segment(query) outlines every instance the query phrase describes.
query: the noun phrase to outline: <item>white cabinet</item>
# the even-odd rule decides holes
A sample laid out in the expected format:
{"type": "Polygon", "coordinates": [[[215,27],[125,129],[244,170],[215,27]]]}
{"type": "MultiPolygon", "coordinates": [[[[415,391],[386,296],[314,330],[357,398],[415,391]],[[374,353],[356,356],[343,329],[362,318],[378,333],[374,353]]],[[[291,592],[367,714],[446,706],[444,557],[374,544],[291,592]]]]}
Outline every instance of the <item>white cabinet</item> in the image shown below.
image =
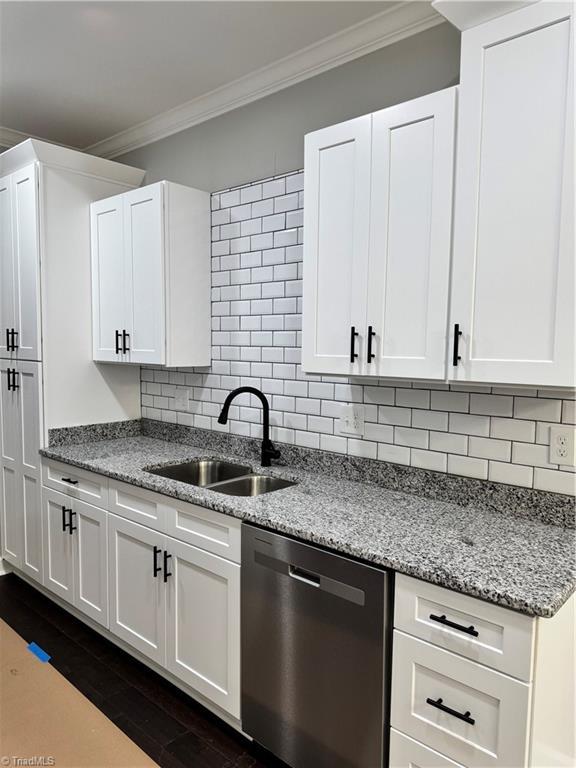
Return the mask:
{"type": "Polygon", "coordinates": [[[34,362],[2,360],[0,362],[0,462],[2,495],[0,501],[2,549],[2,556],[9,562],[36,580],[42,580],[42,529],[40,505],[41,475],[39,449],[41,430],[40,380],[41,366],[34,362]]]}
{"type": "Polygon", "coordinates": [[[108,543],[110,574],[110,631],[145,655],[161,665],[165,665],[166,586],[163,582],[163,564],[162,559],[165,537],[145,527],[110,514],[108,543]]]}
{"type": "Polygon", "coordinates": [[[123,640],[168,670],[185,683],[237,719],[240,713],[240,566],[234,563],[135,523],[109,514],[110,630],[123,640]]]}
{"type": "Polygon", "coordinates": [[[91,204],[93,336],[93,356],[95,361],[183,366],[208,365],[210,361],[210,265],[209,242],[209,197],[207,193],[166,182],[160,182],[91,204]]]}
{"type": "Polygon", "coordinates": [[[461,75],[456,189],[451,323],[460,327],[459,356],[449,374],[453,380],[563,386],[574,386],[575,315],[574,300],[574,32],[573,3],[539,2],[464,32],[462,36],[461,75]]]}
{"type": "Polygon", "coordinates": [[[371,235],[369,256],[367,302],[367,334],[371,334],[371,360],[366,349],[365,372],[380,376],[440,379],[445,377],[446,334],[450,269],[451,221],[455,132],[456,89],[449,89],[383,110],[373,115],[372,154],[371,235]]]}
{"type": "Polygon", "coordinates": [[[320,131],[306,137],[305,174],[305,221],[303,366],[307,371],[321,373],[441,379],[445,377],[446,334],[450,257],[456,89],[449,89],[320,131]]]}
{"type": "Polygon", "coordinates": [[[53,592],[102,625],[108,627],[108,578],[107,555],[107,513],[103,510],[81,501],[69,497],[59,492],[44,488],[42,492],[42,500],[44,520],[44,560],[45,564],[44,585],[53,592]]]}
{"type": "Polygon", "coordinates": [[[305,197],[304,226],[306,231],[303,282],[304,291],[303,362],[304,370],[322,373],[349,374],[360,371],[357,355],[361,353],[361,346],[356,334],[364,333],[366,314],[365,301],[369,236],[370,175],[371,169],[371,116],[367,115],[308,135],[305,140],[305,197]]]}
{"type": "Polygon", "coordinates": [[[168,579],[166,637],[166,666],[174,675],[236,718],[240,718],[240,565],[167,537],[166,544],[170,559],[169,564],[171,575],[168,579]]]}
{"type": "Polygon", "coordinates": [[[398,573],[395,584],[395,596],[392,670],[390,768],[405,768],[409,766],[487,768],[491,766],[526,768],[575,765],[574,723],[576,719],[576,702],[574,698],[574,636],[576,597],[572,596],[553,618],[538,619],[398,573]]]}
{"type": "Polygon", "coordinates": [[[40,360],[40,268],[38,230],[38,172],[35,164],[31,164],[0,180],[0,356],[23,360],[40,360]]]}

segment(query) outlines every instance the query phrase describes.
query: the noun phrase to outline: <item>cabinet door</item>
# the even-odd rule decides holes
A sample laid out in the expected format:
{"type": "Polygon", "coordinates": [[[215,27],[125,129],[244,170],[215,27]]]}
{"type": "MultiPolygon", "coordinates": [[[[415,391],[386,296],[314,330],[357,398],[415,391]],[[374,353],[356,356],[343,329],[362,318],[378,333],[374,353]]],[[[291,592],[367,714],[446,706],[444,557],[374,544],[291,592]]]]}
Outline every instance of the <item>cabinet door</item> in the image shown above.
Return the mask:
{"type": "Polygon", "coordinates": [[[122,331],[127,329],[128,320],[127,303],[128,297],[123,232],[123,195],[119,195],[91,204],[92,303],[93,307],[93,360],[106,362],[127,360],[127,356],[122,353],[122,331]]]}
{"type": "Polygon", "coordinates": [[[173,674],[236,718],[240,717],[240,566],[234,563],[167,537],[166,547],[169,554],[171,575],[168,579],[167,638],[167,667],[173,674]]]}
{"type": "Polygon", "coordinates": [[[441,379],[445,377],[450,256],[456,89],[452,88],[377,112],[373,115],[372,160],[371,231],[368,290],[367,334],[372,331],[371,349],[362,360],[364,373],[381,376],[441,379]]]}
{"type": "Polygon", "coordinates": [[[42,493],[42,503],[44,519],[44,534],[43,538],[44,552],[44,586],[69,603],[74,604],[74,555],[75,545],[74,532],[70,532],[68,524],[71,518],[72,506],[72,499],[58,492],[43,488],[42,493]]]}
{"type": "Polygon", "coordinates": [[[75,532],[74,532],[76,548],[74,566],[75,597],[74,606],[102,625],[108,627],[108,588],[107,543],[107,513],[103,510],[75,499],[73,503],[75,532]]]}
{"type": "Polygon", "coordinates": [[[369,230],[371,116],[367,115],[308,135],[305,141],[305,212],[303,336],[303,368],[308,372],[343,374],[352,374],[360,372],[360,362],[365,354],[365,318],[369,230]],[[352,359],[351,341],[358,357],[352,359]],[[353,332],[359,333],[359,337],[352,337],[353,332]]]}
{"type": "Polygon", "coordinates": [[[41,501],[41,467],[39,451],[42,439],[42,416],[40,387],[41,371],[41,363],[25,361],[16,363],[19,404],[19,423],[18,428],[20,433],[21,449],[19,460],[19,481],[21,488],[21,498],[23,522],[23,555],[22,570],[36,580],[42,580],[42,524],[41,501]]]}
{"type": "Polygon", "coordinates": [[[574,385],[574,154],[573,17],[570,3],[550,3],[532,5],[462,33],[462,51],[451,320],[460,326],[460,362],[449,370],[453,379],[536,385],[574,385]]]}
{"type": "Polygon", "coordinates": [[[41,359],[40,342],[40,270],[38,228],[38,193],[37,170],[35,165],[31,165],[11,175],[13,222],[14,261],[15,281],[15,325],[17,350],[15,356],[21,360],[37,360],[41,359]]]}
{"type": "Polygon", "coordinates": [[[162,571],[155,573],[155,563],[161,566],[161,558],[165,540],[164,536],[137,524],[110,514],[108,520],[108,553],[110,588],[110,631],[158,663],[165,665],[165,644],[166,586],[163,582],[162,571]]]}
{"type": "Polygon", "coordinates": [[[15,330],[15,299],[16,293],[12,209],[12,199],[10,177],[0,178],[0,357],[12,356],[7,347],[7,331],[15,330]]]}
{"type": "Polygon", "coordinates": [[[8,382],[12,382],[15,365],[9,360],[0,360],[0,461],[2,476],[2,554],[12,565],[22,568],[24,543],[23,538],[23,511],[21,495],[21,449],[22,439],[20,427],[21,407],[19,390],[8,389],[8,382]]]}
{"type": "Polygon", "coordinates": [[[134,363],[164,363],[165,356],[164,287],[164,243],[163,188],[161,183],[130,191],[124,195],[125,244],[126,262],[129,268],[128,291],[129,295],[128,302],[129,319],[127,329],[129,333],[130,361],[134,363]]]}

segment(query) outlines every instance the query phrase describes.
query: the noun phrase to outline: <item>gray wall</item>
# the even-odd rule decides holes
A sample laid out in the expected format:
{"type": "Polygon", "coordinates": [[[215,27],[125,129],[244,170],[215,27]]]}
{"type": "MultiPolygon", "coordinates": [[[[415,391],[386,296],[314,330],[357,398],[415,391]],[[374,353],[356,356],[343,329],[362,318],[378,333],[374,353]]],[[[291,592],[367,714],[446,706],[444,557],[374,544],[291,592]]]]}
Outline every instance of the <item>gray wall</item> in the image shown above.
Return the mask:
{"type": "Polygon", "coordinates": [[[303,136],[310,131],[457,84],[459,79],[460,32],[445,23],[276,93],[263,99],[114,159],[148,170],[146,183],[166,179],[211,191],[215,191],[303,167],[303,136]]]}

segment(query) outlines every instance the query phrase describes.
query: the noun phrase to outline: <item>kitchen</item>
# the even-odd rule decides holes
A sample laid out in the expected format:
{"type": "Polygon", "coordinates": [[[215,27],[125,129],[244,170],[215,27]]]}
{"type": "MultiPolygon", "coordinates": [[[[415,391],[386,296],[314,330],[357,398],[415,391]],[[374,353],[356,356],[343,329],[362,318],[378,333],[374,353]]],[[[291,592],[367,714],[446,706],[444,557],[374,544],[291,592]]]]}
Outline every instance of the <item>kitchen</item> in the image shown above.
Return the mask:
{"type": "Polygon", "coordinates": [[[0,250],[1,623],[0,756],[53,757],[56,765],[281,766],[316,768],[573,766],[576,759],[575,525],[574,26],[570,2],[437,2],[430,3],[0,3],[0,33],[5,41],[0,80],[0,250]],[[26,76],[46,90],[37,105],[17,98],[26,76]],[[131,68],[129,52],[142,56],[156,40],[163,57],[131,68]],[[72,56],[79,67],[60,84],[55,76],[72,56]],[[104,40],[110,59],[103,71],[95,58],[104,40]],[[94,95],[90,126],[85,119],[87,84],[94,95]],[[212,41],[224,45],[215,62],[212,41]]]}

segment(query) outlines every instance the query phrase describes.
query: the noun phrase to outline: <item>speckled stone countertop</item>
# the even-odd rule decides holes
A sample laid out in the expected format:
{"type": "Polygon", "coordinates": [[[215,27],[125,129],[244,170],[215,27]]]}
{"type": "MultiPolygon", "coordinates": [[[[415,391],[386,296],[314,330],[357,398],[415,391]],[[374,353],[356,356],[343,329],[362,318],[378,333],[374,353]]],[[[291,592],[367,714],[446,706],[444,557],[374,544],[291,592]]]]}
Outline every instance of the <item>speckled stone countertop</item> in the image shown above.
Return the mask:
{"type": "Polygon", "coordinates": [[[344,480],[329,475],[284,467],[260,468],[257,462],[175,442],[142,436],[130,437],[54,446],[41,451],[42,455],[170,496],[206,507],[391,569],[531,615],[546,617],[553,616],[576,588],[576,571],[574,530],[495,512],[473,503],[462,505],[387,489],[373,483],[344,480]],[[148,473],[145,469],[200,458],[218,458],[249,465],[254,470],[295,481],[295,486],[253,498],[229,496],[148,473]]]}

